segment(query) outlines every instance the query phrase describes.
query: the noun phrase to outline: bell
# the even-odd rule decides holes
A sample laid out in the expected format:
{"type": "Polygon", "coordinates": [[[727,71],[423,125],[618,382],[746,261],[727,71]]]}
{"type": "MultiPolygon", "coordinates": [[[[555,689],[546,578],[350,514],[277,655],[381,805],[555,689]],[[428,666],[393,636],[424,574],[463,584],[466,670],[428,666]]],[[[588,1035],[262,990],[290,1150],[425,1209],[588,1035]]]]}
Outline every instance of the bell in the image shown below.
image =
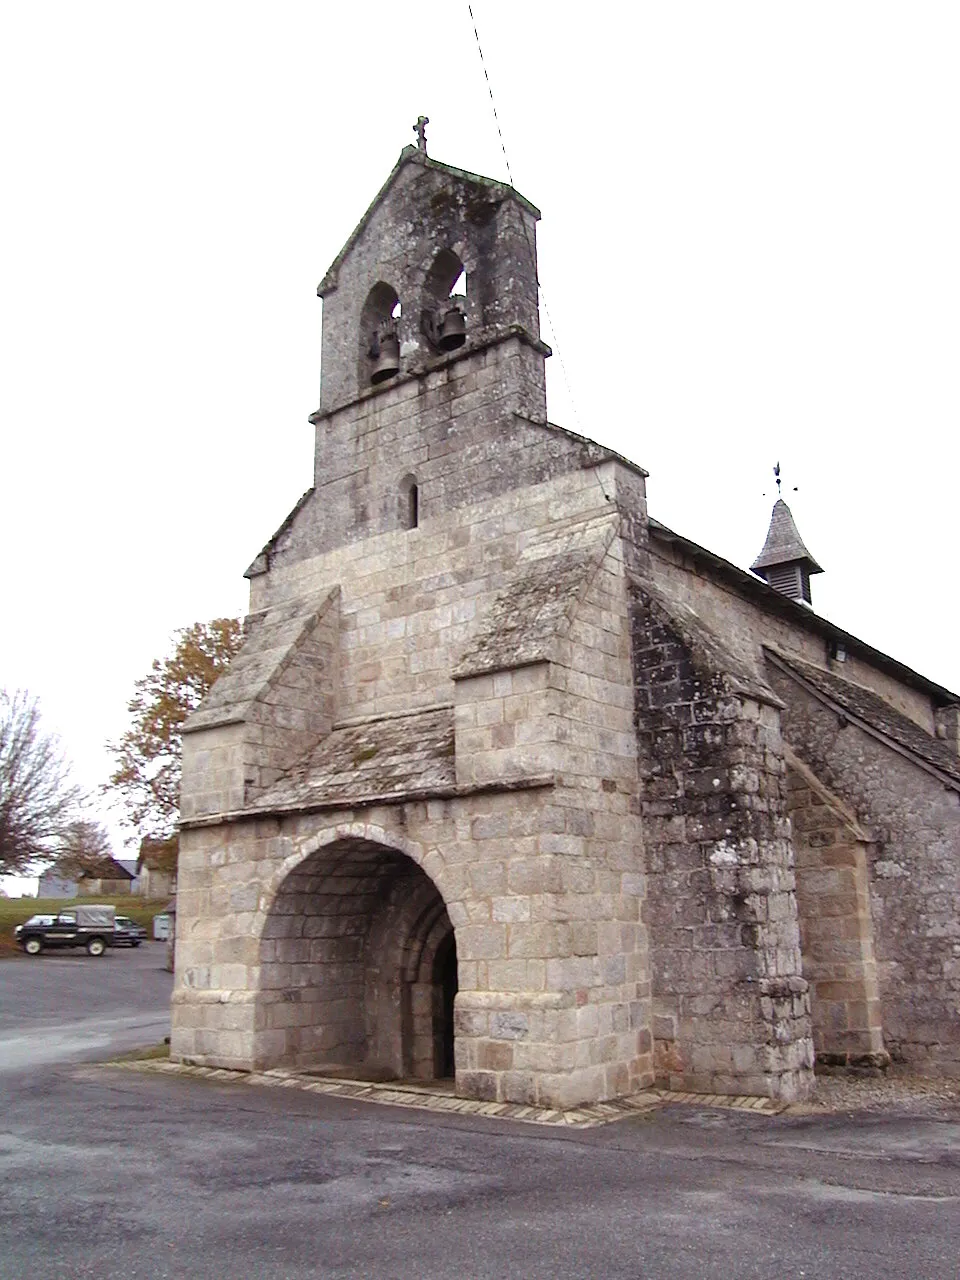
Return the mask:
{"type": "Polygon", "coordinates": [[[437,344],[442,351],[447,352],[455,350],[465,344],[465,322],[464,315],[458,307],[452,306],[446,310],[441,319],[437,340],[437,344]]]}
{"type": "Polygon", "coordinates": [[[370,376],[371,383],[376,385],[396,375],[399,371],[400,366],[399,357],[399,340],[396,334],[388,334],[379,339],[379,353],[376,358],[370,376]]]}

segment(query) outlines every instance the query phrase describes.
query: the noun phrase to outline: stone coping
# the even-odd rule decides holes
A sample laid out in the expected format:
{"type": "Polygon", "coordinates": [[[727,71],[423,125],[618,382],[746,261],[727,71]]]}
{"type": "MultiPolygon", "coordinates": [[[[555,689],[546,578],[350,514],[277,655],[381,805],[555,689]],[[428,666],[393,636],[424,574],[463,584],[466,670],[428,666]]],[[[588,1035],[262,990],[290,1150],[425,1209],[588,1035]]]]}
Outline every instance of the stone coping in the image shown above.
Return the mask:
{"type": "Polygon", "coordinates": [[[623,1098],[562,1110],[505,1102],[488,1102],[457,1097],[451,1092],[431,1085],[402,1082],[382,1083],[327,1077],[281,1068],[258,1072],[185,1064],[159,1059],[109,1061],[104,1066],[147,1073],[201,1078],[220,1082],[286,1088],[391,1106],[451,1114],[478,1116],[546,1126],[588,1129],[654,1110],[665,1104],[682,1104],[733,1109],[769,1116],[777,1115],[784,1110],[786,1104],[765,1097],[710,1095],[655,1089],[651,1089],[623,1098]]]}

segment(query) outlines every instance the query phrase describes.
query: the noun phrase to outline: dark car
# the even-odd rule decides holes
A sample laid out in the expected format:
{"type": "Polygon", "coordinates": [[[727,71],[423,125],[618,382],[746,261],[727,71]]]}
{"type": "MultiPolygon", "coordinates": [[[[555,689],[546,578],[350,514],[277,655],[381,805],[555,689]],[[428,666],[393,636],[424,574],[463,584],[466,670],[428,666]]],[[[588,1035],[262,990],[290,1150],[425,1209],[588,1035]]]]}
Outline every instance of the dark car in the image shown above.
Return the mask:
{"type": "Polygon", "coordinates": [[[119,946],[128,945],[135,948],[148,938],[146,929],[128,917],[117,915],[114,922],[114,937],[113,946],[119,946]]]}
{"type": "Polygon", "coordinates": [[[69,948],[84,947],[91,956],[100,956],[115,943],[114,930],[115,911],[112,905],[78,904],[51,915],[34,915],[14,929],[14,938],[28,955],[37,956],[46,948],[65,947],[69,948]]]}

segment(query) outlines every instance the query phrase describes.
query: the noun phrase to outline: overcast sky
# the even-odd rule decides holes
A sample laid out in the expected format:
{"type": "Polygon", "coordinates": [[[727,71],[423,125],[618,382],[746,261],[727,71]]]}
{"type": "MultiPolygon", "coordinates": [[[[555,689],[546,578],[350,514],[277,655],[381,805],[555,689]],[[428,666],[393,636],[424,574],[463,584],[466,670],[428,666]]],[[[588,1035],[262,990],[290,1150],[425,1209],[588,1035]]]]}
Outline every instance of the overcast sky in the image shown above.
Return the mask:
{"type": "MultiPolygon", "coordinates": [[[[827,572],[813,581],[816,610],[947,687],[960,688],[955,579],[960,268],[960,5],[949,3],[681,3],[534,5],[473,0],[516,187],[541,207],[540,270],[553,330],[543,315],[551,419],[623,452],[647,468],[651,513],[743,567],[759,553],[768,525],[777,460],[802,537],[827,572]]],[[[91,788],[110,771],[104,741],[123,733],[131,688],[179,626],[246,608],[244,569],[312,480],[311,412],[319,403],[321,306],[314,289],[426,113],[434,158],[503,179],[506,173],[466,4],[329,6],[319,0],[32,3],[7,7],[0,57],[2,199],[0,520],[5,574],[0,683],[33,691],[91,788]]]]}

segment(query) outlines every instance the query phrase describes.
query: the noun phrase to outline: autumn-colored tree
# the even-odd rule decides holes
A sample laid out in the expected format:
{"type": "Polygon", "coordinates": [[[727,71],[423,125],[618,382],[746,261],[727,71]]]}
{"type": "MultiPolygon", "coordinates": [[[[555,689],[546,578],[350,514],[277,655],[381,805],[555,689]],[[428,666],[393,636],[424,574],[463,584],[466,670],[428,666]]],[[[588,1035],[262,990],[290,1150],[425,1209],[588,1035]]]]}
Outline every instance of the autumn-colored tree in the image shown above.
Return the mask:
{"type": "Polygon", "coordinates": [[[119,793],[141,838],[166,839],[175,831],[178,816],[181,769],[181,729],[185,721],[238,650],[242,641],[242,625],[233,618],[219,618],[207,623],[198,623],[176,632],[174,652],[164,659],[155,659],[148,674],[135,683],[135,693],[127,706],[133,722],[119,742],[109,744],[117,766],[107,785],[119,793]]]}
{"type": "Polygon", "coordinates": [[[0,690],[0,874],[28,873],[39,862],[47,860],[57,852],[59,842],[81,799],[80,790],[70,782],[68,763],[56,737],[42,730],[38,703],[23,690],[10,694],[0,690]]]}
{"type": "Polygon", "coordinates": [[[78,818],[67,825],[60,842],[60,852],[50,870],[63,878],[72,880],[106,870],[112,859],[112,854],[110,838],[105,828],[99,823],[90,819],[78,818]]]}

